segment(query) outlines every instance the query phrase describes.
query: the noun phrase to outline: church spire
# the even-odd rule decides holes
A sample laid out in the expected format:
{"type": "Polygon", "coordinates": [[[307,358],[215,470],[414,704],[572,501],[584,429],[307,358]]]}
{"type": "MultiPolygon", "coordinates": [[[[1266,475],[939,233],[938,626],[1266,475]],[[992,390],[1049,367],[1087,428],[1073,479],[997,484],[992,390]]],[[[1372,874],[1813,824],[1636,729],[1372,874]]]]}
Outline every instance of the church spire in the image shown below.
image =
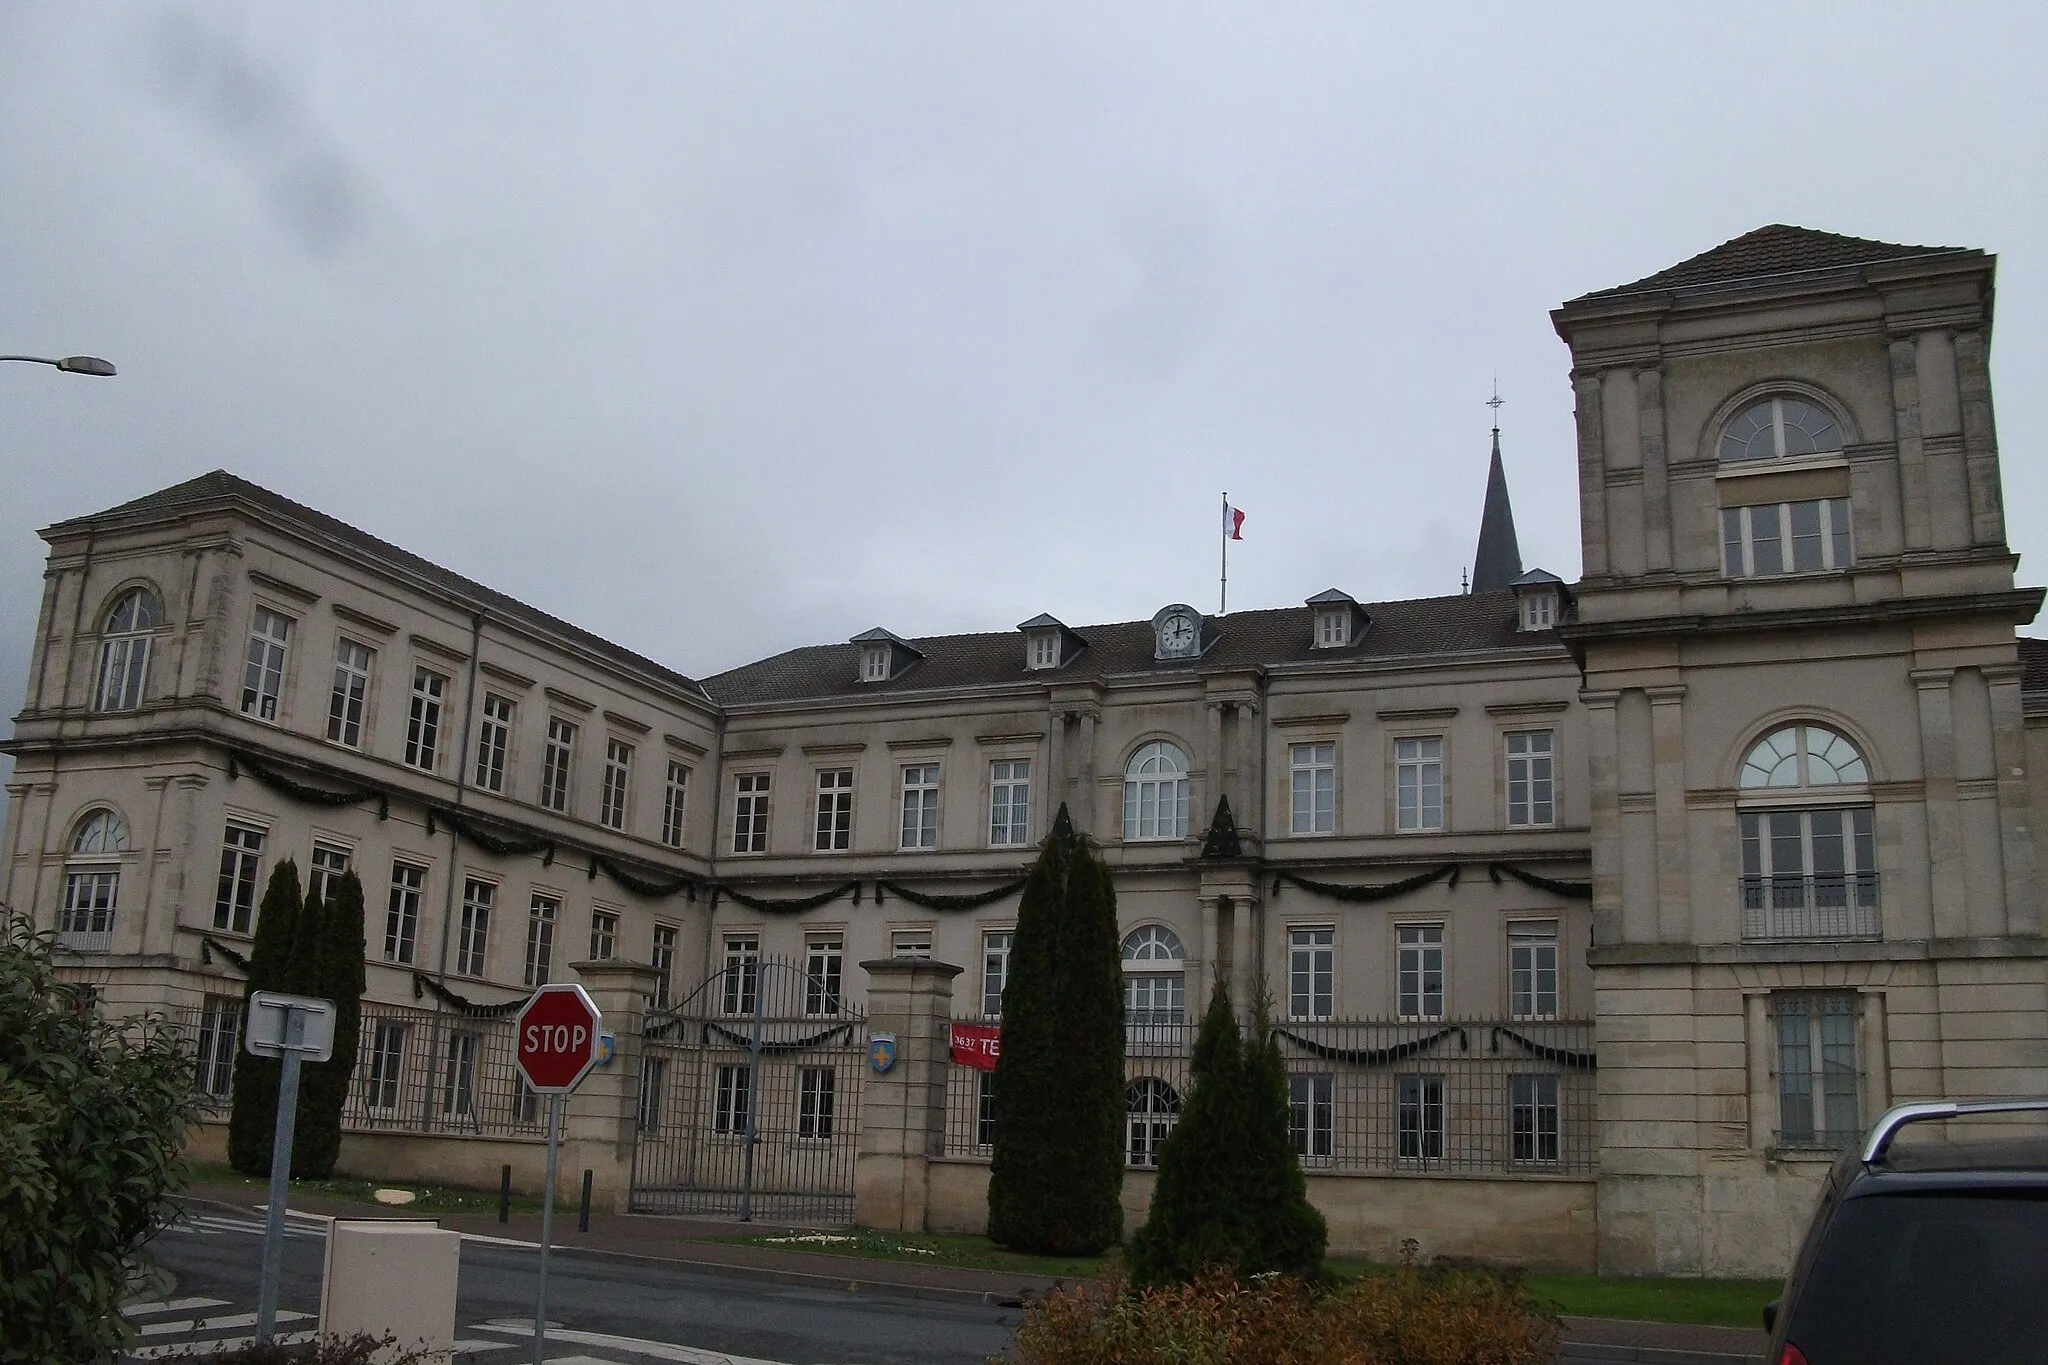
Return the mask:
{"type": "Polygon", "coordinates": [[[1491,459],[1480,530],[1470,586],[1472,593],[1505,589],[1523,572],[1501,453],[1498,411],[1501,402],[1496,383],[1494,395],[1487,404],[1494,410],[1491,459]]]}

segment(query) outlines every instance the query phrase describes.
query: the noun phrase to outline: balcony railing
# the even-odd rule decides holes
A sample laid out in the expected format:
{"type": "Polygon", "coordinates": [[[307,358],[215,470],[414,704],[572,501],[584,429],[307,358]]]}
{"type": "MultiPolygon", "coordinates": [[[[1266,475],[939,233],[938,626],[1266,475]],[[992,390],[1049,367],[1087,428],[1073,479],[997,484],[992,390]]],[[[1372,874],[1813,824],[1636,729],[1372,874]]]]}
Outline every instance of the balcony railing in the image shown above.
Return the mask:
{"type": "Polygon", "coordinates": [[[1882,936],[1879,909],[1879,874],[1873,872],[1802,875],[1785,874],[1742,876],[1743,936],[1746,941],[1821,939],[1874,939],[1882,936]]]}
{"type": "Polygon", "coordinates": [[[59,930],[56,936],[56,947],[80,953],[107,953],[111,951],[113,935],[109,928],[97,930],[84,929],[74,930],[59,930]]]}

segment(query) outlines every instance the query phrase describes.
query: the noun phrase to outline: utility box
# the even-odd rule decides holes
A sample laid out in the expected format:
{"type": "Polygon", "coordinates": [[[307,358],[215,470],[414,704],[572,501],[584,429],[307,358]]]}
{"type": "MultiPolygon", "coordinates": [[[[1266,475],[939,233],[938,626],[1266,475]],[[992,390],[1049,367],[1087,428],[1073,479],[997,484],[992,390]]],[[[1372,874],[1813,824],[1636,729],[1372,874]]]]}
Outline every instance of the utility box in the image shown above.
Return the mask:
{"type": "Polygon", "coordinates": [[[377,1338],[389,1333],[400,1348],[423,1350],[444,1361],[451,1358],[454,1340],[461,1234],[440,1229],[435,1219],[335,1219],[329,1234],[323,1284],[320,1329],[323,1334],[365,1333],[377,1338]]]}

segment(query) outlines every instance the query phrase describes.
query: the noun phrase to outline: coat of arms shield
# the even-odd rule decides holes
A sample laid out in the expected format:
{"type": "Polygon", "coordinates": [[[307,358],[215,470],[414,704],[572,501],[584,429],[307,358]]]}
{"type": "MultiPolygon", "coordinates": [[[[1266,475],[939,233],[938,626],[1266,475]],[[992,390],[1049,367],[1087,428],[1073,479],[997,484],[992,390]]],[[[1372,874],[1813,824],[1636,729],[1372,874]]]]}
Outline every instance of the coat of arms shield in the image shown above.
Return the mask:
{"type": "Polygon", "coordinates": [[[878,1074],[885,1074],[891,1070],[897,1058],[898,1046],[897,1036],[892,1033],[876,1033],[871,1036],[868,1049],[868,1059],[873,1070],[878,1074]]]}

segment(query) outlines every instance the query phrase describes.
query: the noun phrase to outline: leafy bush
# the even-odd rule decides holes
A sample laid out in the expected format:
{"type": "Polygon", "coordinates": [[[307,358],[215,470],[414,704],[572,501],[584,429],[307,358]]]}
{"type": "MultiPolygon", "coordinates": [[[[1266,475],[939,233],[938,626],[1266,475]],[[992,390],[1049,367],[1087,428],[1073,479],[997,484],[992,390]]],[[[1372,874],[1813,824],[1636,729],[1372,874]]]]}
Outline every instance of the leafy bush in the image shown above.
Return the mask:
{"type": "MultiPolygon", "coordinates": [[[[366,986],[363,892],[356,874],[351,870],[331,883],[332,890],[317,914],[317,941],[309,955],[316,957],[317,978],[308,994],[333,1001],[337,1009],[331,1060],[305,1065],[293,1151],[292,1176],[301,1179],[330,1178],[339,1157],[342,1117],[358,1052],[362,996],[366,986]]],[[[309,936],[302,918],[301,937],[309,936]]]]}
{"type": "Polygon", "coordinates": [[[94,1008],[88,987],[58,981],[51,961],[52,935],[35,933],[30,920],[9,916],[0,946],[0,1362],[82,1361],[100,1358],[121,1344],[125,1326],[116,1311],[132,1256],[174,1213],[166,1195],[182,1182],[181,1144],[196,1112],[191,1085],[193,1060],[177,1032],[159,1019],[111,1025],[94,1008]]]}
{"type": "Polygon", "coordinates": [[[1017,1365],[1549,1365],[1557,1347],[1557,1323],[1543,1314],[1520,1281],[1486,1270],[1406,1266],[1390,1274],[1365,1277],[1331,1293],[1298,1276],[1269,1275],[1239,1282],[1220,1272],[1189,1282],[1139,1290],[1115,1283],[1058,1290],[1031,1305],[1019,1330],[1013,1353],[1017,1365]]]}
{"type": "Polygon", "coordinates": [[[170,1358],[173,1362],[203,1360],[213,1365],[425,1365],[442,1357],[417,1349],[403,1349],[389,1332],[378,1338],[365,1333],[325,1336],[309,1342],[286,1344],[275,1341],[261,1342],[220,1355],[204,1345],[170,1358]]]}
{"type": "MultiPolygon", "coordinates": [[[[263,1177],[269,1174],[281,1069],[277,1058],[242,1055],[234,1068],[228,1140],[229,1164],[246,1176],[263,1177]]],[[[291,967],[301,914],[301,895],[295,861],[286,858],[275,867],[259,907],[245,992],[244,1026],[247,1018],[246,999],[258,991],[292,991],[297,978],[291,967]]]]}

